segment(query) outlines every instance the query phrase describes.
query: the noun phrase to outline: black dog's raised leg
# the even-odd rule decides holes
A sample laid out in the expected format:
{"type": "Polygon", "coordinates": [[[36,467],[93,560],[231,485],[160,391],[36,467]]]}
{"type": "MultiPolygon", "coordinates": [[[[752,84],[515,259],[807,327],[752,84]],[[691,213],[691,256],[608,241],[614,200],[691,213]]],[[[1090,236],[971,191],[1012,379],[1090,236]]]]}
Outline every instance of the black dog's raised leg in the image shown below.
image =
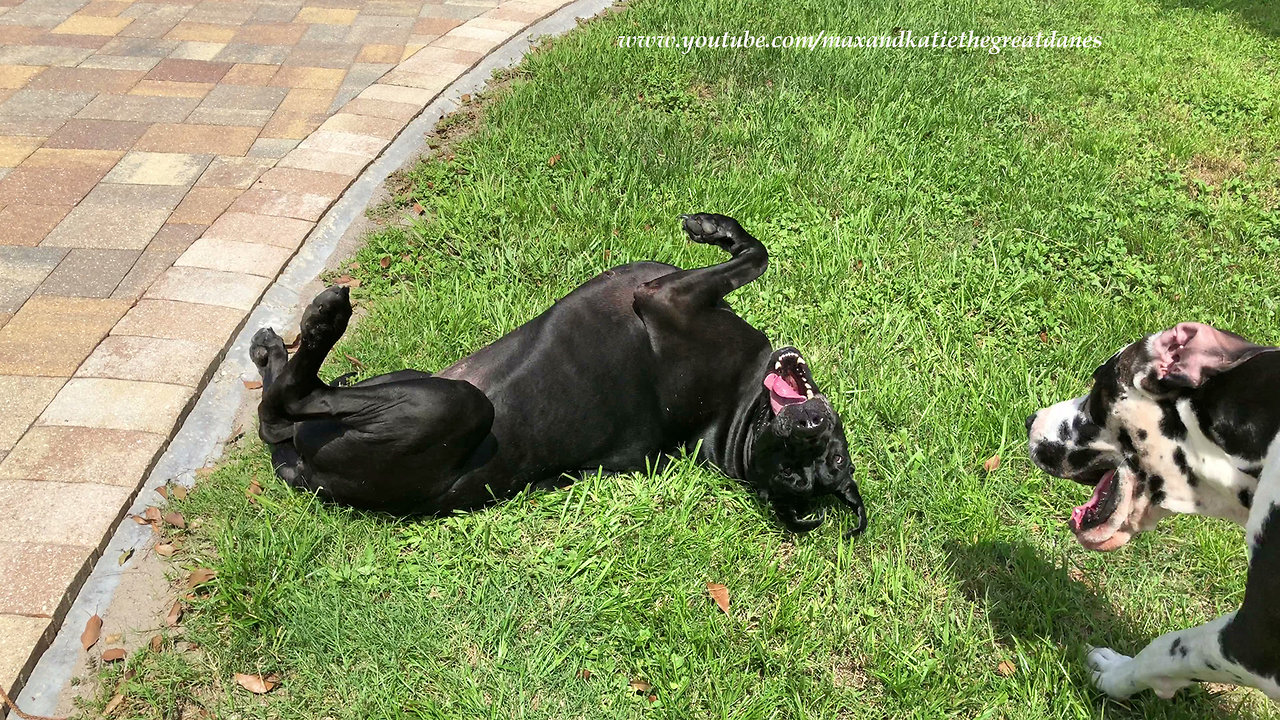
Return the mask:
{"type": "Polygon", "coordinates": [[[833,494],[845,504],[855,511],[858,519],[858,525],[848,534],[851,536],[860,534],[866,529],[868,521],[865,506],[855,485],[847,485],[833,491],[833,494]]]}
{"type": "MultiPolygon", "coordinates": [[[[301,460],[293,443],[294,423],[271,413],[269,409],[264,413],[264,403],[259,405],[259,437],[271,447],[272,465],[277,475],[291,485],[298,487],[301,475],[301,460]]],[[[262,328],[256,333],[251,342],[249,354],[261,376],[264,393],[274,384],[283,371],[288,361],[288,355],[282,339],[270,328],[262,328]]]]}
{"type": "Polygon", "coordinates": [[[769,256],[764,245],[749,233],[734,219],[724,215],[701,213],[682,216],[684,229],[693,242],[716,245],[733,255],[731,260],[712,266],[675,272],[646,283],[637,294],[637,299],[648,296],[661,299],[671,306],[682,307],[703,307],[714,305],[731,292],[756,279],[766,270],[769,256]]]}
{"type": "MultiPolygon", "coordinates": [[[[262,401],[259,408],[259,419],[273,425],[283,421],[296,422],[323,410],[308,402],[313,394],[330,389],[318,378],[318,372],[329,352],[345,331],[352,312],[347,287],[330,287],[316,296],[305,312],[301,323],[298,350],[279,371],[272,371],[272,361],[278,354],[269,347],[267,371],[273,375],[269,386],[265,375],[262,401]]],[[[282,342],[278,348],[283,351],[282,342]]]]}

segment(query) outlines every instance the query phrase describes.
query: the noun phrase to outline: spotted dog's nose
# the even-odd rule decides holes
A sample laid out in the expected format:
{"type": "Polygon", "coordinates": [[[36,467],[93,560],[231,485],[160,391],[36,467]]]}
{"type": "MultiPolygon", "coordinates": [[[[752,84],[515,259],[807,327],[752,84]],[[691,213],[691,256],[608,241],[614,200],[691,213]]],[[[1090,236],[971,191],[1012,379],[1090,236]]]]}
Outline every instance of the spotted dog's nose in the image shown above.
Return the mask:
{"type": "Polygon", "coordinates": [[[1038,412],[1032,414],[1026,418],[1025,424],[1027,432],[1029,434],[1037,416],[1038,412]]]}

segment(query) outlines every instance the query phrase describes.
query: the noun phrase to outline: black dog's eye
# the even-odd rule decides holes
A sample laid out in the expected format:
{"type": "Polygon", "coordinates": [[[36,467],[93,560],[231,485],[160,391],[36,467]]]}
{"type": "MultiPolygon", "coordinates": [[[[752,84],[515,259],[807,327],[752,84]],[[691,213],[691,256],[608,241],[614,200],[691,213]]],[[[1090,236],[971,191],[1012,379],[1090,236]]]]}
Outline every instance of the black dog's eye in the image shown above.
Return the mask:
{"type": "Polygon", "coordinates": [[[845,460],[843,456],[838,455],[834,457],[833,463],[837,466],[841,466],[844,464],[845,460]]]}

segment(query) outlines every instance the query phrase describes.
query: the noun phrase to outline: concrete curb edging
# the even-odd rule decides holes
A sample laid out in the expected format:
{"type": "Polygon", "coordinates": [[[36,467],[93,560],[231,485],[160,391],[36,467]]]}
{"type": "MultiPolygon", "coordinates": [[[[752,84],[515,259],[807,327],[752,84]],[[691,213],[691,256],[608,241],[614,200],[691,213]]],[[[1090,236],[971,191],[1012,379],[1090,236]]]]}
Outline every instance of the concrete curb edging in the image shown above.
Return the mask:
{"type": "MultiPolygon", "coordinates": [[[[249,395],[241,380],[257,376],[246,352],[254,331],[266,324],[278,328],[295,327],[308,300],[301,291],[321,273],[346,230],[364,210],[374,193],[391,173],[413,158],[424,136],[440,118],[456,109],[462,95],[481,90],[495,70],[515,64],[532,46],[536,37],[561,34],[576,27],[579,18],[593,17],[613,5],[612,0],[575,0],[567,4],[528,2],[529,7],[547,9],[521,29],[509,25],[492,28],[487,36],[471,38],[465,33],[452,45],[465,53],[494,42],[498,31],[507,39],[460,73],[452,82],[439,90],[416,118],[410,121],[329,207],[275,281],[270,285],[237,331],[233,342],[211,362],[221,362],[122,516],[140,514],[155,504],[153,492],[166,483],[194,485],[196,470],[217,460],[231,434],[236,413],[249,395]]],[[[104,613],[132,560],[122,565],[116,560],[131,549],[137,558],[155,542],[150,526],[119,522],[74,599],[49,647],[44,651],[15,700],[28,714],[53,715],[61,695],[78,669],[81,630],[92,615],[104,613]]],[[[414,87],[428,81],[414,69],[415,54],[356,99],[379,100],[377,86],[414,87]]],[[[317,147],[317,153],[337,150],[317,147]]],[[[423,57],[438,65],[438,58],[423,57]]]]}

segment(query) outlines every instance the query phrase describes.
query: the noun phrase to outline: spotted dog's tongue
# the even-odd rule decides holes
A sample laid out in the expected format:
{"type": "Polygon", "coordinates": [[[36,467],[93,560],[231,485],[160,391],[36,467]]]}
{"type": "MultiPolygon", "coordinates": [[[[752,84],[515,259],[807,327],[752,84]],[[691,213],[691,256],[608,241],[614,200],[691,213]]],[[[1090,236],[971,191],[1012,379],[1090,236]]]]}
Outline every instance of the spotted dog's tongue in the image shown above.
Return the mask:
{"type": "Polygon", "coordinates": [[[775,373],[768,373],[764,380],[764,386],[769,390],[772,409],[775,414],[779,412],[786,405],[794,404],[802,402],[806,399],[804,394],[792,387],[790,383],[781,376],[775,373]]]}
{"type": "Polygon", "coordinates": [[[1083,505],[1075,507],[1069,521],[1069,527],[1074,533],[1089,528],[1089,523],[1095,519],[1096,511],[1109,497],[1114,485],[1115,470],[1111,470],[1104,475],[1097,484],[1089,501],[1083,505]]]}

